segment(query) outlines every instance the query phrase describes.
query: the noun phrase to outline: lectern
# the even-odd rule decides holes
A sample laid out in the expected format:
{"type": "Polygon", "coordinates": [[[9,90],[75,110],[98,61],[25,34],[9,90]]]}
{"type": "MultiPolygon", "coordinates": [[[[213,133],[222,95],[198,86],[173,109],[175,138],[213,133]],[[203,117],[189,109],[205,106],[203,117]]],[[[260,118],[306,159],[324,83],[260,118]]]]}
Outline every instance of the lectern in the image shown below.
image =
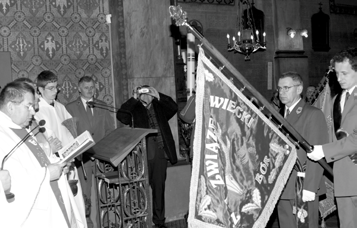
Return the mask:
{"type": "Polygon", "coordinates": [[[97,202],[99,221],[98,227],[103,228],[152,227],[152,218],[151,197],[149,187],[146,146],[145,136],[152,133],[158,132],[154,129],[131,128],[125,127],[115,130],[99,142],[93,147],[94,153],[93,157],[97,159],[95,172],[97,191],[97,202]]]}

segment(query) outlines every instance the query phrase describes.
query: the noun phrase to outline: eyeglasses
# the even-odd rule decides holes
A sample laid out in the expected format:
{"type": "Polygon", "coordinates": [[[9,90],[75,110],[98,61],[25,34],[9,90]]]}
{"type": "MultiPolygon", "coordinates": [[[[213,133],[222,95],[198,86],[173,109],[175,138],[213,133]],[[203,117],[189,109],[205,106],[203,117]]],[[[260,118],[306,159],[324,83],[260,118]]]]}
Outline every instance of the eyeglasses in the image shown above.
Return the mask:
{"type": "Polygon", "coordinates": [[[296,84],[298,85],[288,86],[278,87],[277,90],[279,92],[288,92],[291,88],[296,86],[300,86],[302,84],[296,84]]]}
{"type": "Polygon", "coordinates": [[[21,102],[13,101],[11,102],[14,103],[18,105],[22,105],[21,104],[27,108],[29,112],[30,111],[35,111],[34,104],[28,104],[26,105],[21,102]]]}
{"type": "Polygon", "coordinates": [[[32,104],[27,104],[29,105],[23,105],[30,111],[35,111],[34,105],[32,104]]]}
{"type": "Polygon", "coordinates": [[[53,86],[51,87],[46,87],[44,88],[50,91],[54,91],[57,90],[57,91],[61,89],[57,86],[53,86]]]}

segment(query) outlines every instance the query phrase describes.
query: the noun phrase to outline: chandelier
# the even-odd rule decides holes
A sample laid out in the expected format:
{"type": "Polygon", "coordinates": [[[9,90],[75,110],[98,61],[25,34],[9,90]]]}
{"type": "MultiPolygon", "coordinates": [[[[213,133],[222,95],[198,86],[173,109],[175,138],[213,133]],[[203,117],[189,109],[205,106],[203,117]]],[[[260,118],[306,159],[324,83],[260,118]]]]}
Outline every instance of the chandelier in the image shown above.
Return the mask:
{"type": "Polygon", "coordinates": [[[247,0],[238,0],[238,27],[237,40],[235,36],[232,36],[232,42],[230,36],[231,35],[227,34],[228,44],[227,50],[230,52],[239,53],[245,55],[245,61],[249,61],[251,54],[259,50],[266,50],[266,33],[262,30],[264,30],[264,13],[254,7],[254,1],[252,4],[247,0]]]}

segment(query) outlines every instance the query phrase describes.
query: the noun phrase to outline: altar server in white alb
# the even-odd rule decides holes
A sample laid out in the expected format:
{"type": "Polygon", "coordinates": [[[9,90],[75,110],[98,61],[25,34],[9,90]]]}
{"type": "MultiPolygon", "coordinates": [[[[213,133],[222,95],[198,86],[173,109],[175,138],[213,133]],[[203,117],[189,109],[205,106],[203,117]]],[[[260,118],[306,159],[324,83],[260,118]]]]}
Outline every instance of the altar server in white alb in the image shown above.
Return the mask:
{"type": "Polygon", "coordinates": [[[29,130],[26,129],[32,119],[35,112],[33,107],[34,101],[34,88],[30,85],[24,82],[11,82],[4,87],[0,94],[0,162],[19,142],[23,141],[17,149],[7,159],[4,163],[4,170],[8,170],[11,177],[11,186],[10,191],[16,196],[10,201],[4,200],[3,190],[0,197],[1,201],[0,208],[1,214],[0,227],[16,227],[59,228],[71,227],[57,182],[58,179],[67,168],[63,169],[66,164],[61,165],[57,164],[51,164],[48,160],[43,150],[38,144],[34,135],[36,131],[27,138],[29,130]]]}
{"type": "Polygon", "coordinates": [[[50,71],[42,71],[38,76],[36,80],[37,87],[39,94],[40,92],[39,111],[35,115],[36,120],[44,119],[46,122],[46,130],[45,135],[49,137],[51,136],[55,136],[61,141],[63,146],[69,144],[74,138],[69,130],[61,123],[64,121],[73,117],[70,114],[66,109],[64,105],[57,101],[56,100],[57,95],[59,92],[58,83],[58,79],[57,75],[50,71]]]}
{"type": "MultiPolygon", "coordinates": [[[[49,140],[52,138],[58,138],[61,142],[63,146],[68,145],[74,138],[71,132],[75,132],[76,128],[74,122],[71,127],[66,127],[63,123],[64,121],[73,119],[72,117],[66,109],[64,105],[55,100],[59,91],[58,88],[58,78],[56,74],[50,71],[42,71],[38,76],[36,80],[37,89],[40,94],[39,109],[35,116],[36,121],[45,120],[46,122],[45,126],[46,130],[45,135],[49,140]]],[[[87,227],[86,219],[85,214],[85,207],[81,185],[80,183],[77,183],[77,192],[75,195],[75,199],[84,227],[87,227]]],[[[70,171],[70,174],[68,175],[68,179],[73,180],[78,180],[78,171],[74,166],[74,170],[70,171]]],[[[52,157],[52,161],[56,161],[57,158],[52,157]]]]}

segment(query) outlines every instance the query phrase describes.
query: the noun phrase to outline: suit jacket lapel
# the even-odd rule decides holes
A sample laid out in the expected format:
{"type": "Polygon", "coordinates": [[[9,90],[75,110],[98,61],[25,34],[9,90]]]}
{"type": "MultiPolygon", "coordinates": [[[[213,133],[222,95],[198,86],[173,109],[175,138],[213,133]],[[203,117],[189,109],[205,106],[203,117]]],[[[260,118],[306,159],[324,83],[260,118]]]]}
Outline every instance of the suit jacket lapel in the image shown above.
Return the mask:
{"type": "MultiPolygon", "coordinates": [[[[92,109],[93,111],[93,118],[90,120],[92,121],[91,124],[92,127],[96,126],[96,119],[97,119],[99,115],[102,110],[99,108],[94,108],[92,109]]],[[[93,102],[100,103],[95,99],[93,99],[93,102]]]]}
{"type": "Polygon", "coordinates": [[[82,102],[80,97],[78,97],[77,101],[78,109],[80,112],[81,116],[85,116],[88,120],[86,113],[85,108],[82,102]]]}
{"type": "Polygon", "coordinates": [[[83,118],[86,120],[83,122],[88,123],[89,123],[89,127],[91,128],[92,127],[92,123],[90,119],[88,118],[85,108],[81,99],[81,97],[78,97],[77,101],[78,109],[80,113],[81,118],[83,118]]]}
{"type": "MultiPolygon", "coordinates": [[[[93,108],[93,118],[94,116],[93,120],[94,122],[95,116],[96,118],[99,114],[100,110],[99,108],[93,108]]],[[[93,99],[93,102],[99,103],[97,100],[93,99]]]]}
{"type": "Polygon", "coordinates": [[[287,120],[291,123],[295,123],[300,117],[305,105],[305,103],[304,99],[301,99],[294,108],[291,112],[287,118],[287,120]]]}
{"type": "Polygon", "coordinates": [[[357,86],[353,91],[346,103],[344,108],[343,110],[341,123],[343,123],[344,120],[347,114],[348,113],[349,113],[352,108],[353,108],[355,100],[355,96],[357,96],[357,86]]]}

